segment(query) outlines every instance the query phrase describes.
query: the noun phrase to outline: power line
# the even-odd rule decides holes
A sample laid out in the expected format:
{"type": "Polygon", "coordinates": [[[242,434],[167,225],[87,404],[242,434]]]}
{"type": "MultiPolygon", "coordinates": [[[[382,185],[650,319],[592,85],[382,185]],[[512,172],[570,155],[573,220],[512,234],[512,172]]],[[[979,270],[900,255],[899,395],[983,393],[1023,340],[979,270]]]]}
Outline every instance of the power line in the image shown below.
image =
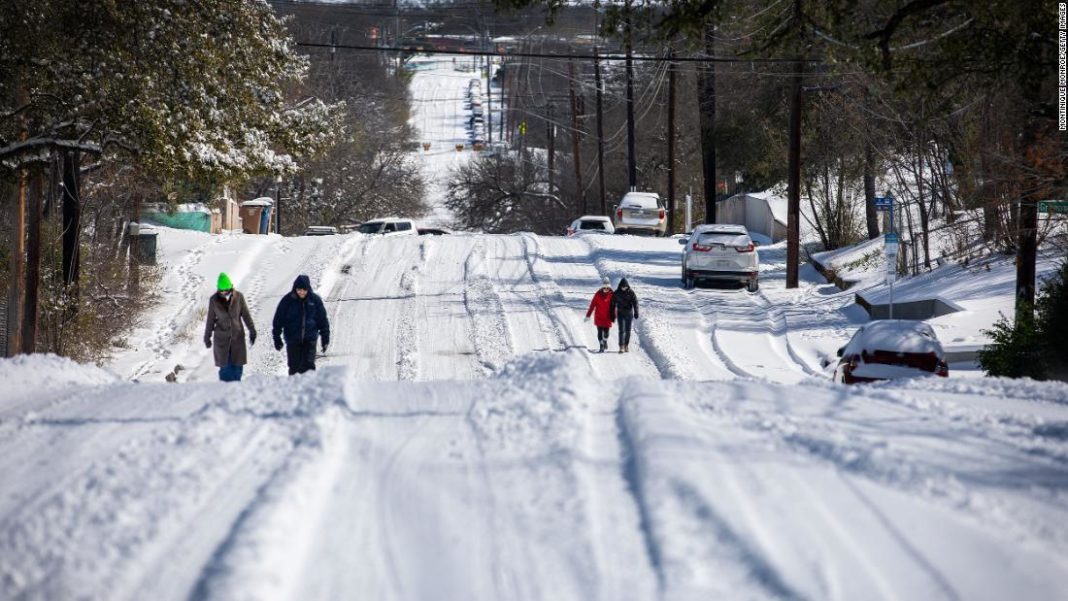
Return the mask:
{"type": "MultiPolygon", "coordinates": [[[[532,52],[519,52],[513,51],[497,52],[474,50],[450,50],[428,49],[416,46],[406,47],[390,47],[303,42],[296,42],[295,46],[307,48],[338,49],[373,52],[408,52],[418,54],[436,54],[497,57],[508,58],[532,58],[594,61],[595,57],[590,54],[563,54],[532,52]]],[[[666,63],[716,63],[739,64],[792,64],[797,62],[796,58],[751,58],[715,57],[670,57],[643,55],[633,55],[632,60],[636,61],[666,63]]],[[[625,60],[626,56],[615,54],[600,55],[599,60],[625,60]]],[[[824,64],[819,59],[807,59],[803,62],[811,64],[824,64]]]]}

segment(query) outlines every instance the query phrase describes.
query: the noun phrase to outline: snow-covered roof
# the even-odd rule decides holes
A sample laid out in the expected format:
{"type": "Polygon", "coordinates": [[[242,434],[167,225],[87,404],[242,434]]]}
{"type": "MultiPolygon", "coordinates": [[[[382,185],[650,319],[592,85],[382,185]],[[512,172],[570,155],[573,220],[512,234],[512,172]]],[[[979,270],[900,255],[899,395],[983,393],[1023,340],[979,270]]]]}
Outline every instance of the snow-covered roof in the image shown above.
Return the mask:
{"type": "Polygon", "coordinates": [[[260,197],[255,199],[247,201],[241,202],[239,206],[273,206],[274,200],[269,197],[260,197]]]}

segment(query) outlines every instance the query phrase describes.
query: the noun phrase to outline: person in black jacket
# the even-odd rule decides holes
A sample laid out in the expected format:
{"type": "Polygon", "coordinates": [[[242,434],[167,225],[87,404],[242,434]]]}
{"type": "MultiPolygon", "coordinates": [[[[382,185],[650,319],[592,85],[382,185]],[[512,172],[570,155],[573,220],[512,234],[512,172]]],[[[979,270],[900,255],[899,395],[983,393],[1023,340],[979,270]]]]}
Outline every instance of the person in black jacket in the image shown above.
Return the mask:
{"type": "Polygon", "coordinates": [[[638,300],[635,293],[630,287],[626,278],[622,278],[619,282],[617,289],[612,297],[612,312],[619,327],[619,337],[620,353],[629,352],[629,341],[633,320],[638,319],[639,313],[638,300]]]}
{"type": "Polygon", "coordinates": [[[322,299],[312,291],[309,276],[301,274],[295,279],[292,291],[284,296],[279,303],[274,317],[272,333],[276,350],[282,350],[284,338],[290,375],[315,370],[316,344],[321,337],[322,350],[325,354],[330,341],[330,326],[322,299]]]}

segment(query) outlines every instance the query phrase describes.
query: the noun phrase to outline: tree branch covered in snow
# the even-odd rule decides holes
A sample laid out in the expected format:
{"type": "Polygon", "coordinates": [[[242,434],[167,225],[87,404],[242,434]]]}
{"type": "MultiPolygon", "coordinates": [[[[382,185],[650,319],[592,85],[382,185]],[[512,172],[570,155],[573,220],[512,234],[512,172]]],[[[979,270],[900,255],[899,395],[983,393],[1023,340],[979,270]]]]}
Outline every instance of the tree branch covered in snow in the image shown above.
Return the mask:
{"type": "Polygon", "coordinates": [[[5,92],[0,98],[0,160],[9,169],[32,159],[41,146],[73,146],[127,155],[152,174],[200,179],[232,179],[257,173],[296,171],[298,161],[330,142],[339,107],[316,100],[293,106],[282,92],[306,76],[307,62],[295,53],[283,24],[265,1],[192,3],[181,0],[164,0],[147,3],[116,3],[103,0],[44,0],[32,3],[5,3],[0,9],[0,81],[5,92]]]}

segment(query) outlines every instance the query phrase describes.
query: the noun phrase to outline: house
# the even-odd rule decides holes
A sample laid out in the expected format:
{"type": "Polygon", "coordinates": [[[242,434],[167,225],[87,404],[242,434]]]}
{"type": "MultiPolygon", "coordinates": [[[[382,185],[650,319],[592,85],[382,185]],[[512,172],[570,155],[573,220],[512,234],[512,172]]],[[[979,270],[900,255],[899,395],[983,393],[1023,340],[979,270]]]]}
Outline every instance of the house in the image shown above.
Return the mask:
{"type": "Polygon", "coordinates": [[[770,192],[738,194],[717,203],[716,223],[744,225],[749,231],[761,234],[776,242],[786,238],[787,230],[787,199],[770,192]]]}

